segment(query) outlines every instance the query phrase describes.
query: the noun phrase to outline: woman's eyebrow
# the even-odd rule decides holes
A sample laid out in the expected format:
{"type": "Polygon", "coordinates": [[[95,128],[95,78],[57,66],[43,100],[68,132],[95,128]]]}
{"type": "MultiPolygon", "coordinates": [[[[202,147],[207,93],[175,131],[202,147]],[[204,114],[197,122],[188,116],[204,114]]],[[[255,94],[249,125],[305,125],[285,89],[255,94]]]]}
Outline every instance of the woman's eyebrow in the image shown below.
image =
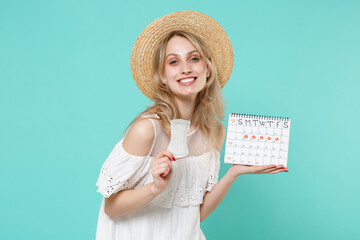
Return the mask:
{"type": "MultiPolygon", "coordinates": [[[[166,57],[166,59],[170,56],[172,55],[176,57],[180,56],[179,55],[175,53],[169,53],[166,57]]],[[[196,50],[195,50],[188,52],[187,55],[190,55],[196,52],[198,53],[198,51],[196,50]]]]}

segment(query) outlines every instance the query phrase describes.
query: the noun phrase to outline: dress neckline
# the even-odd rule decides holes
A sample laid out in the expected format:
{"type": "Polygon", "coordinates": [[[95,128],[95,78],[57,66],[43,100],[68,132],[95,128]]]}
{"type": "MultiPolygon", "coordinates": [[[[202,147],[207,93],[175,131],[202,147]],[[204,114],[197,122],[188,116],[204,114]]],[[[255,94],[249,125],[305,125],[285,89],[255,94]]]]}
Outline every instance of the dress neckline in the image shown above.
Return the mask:
{"type": "Polygon", "coordinates": [[[196,129],[191,132],[187,134],[187,136],[191,136],[192,135],[196,132],[198,132],[196,131],[200,128],[198,126],[196,129]]]}
{"type": "MultiPolygon", "coordinates": [[[[123,142],[124,138],[123,138],[115,145],[120,145],[120,151],[124,153],[126,155],[134,158],[141,159],[145,159],[143,158],[150,159],[154,159],[154,156],[150,156],[151,150],[149,154],[145,156],[140,156],[134,155],[130,153],[127,152],[123,147],[123,142]]],[[[213,153],[211,152],[217,152],[215,153],[221,154],[221,152],[215,148],[211,149],[211,150],[199,155],[185,156],[187,157],[179,158],[181,159],[196,158],[202,158],[209,154],[213,153]]],[[[193,131],[194,133],[197,129],[193,131]]],[[[175,163],[177,162],[172,162],[175,163]]]]}
{"type": "MultiPolygon", "coordinates": [[[[199,127],[196,128],[196,129],[189,133],[187,133],[187,137],[192,135],[198,131],[199,127]]],[[[159,116],[157,114],[153,114],[151,115],[155,115],[156,118],[159,119],[159,116]]]]}

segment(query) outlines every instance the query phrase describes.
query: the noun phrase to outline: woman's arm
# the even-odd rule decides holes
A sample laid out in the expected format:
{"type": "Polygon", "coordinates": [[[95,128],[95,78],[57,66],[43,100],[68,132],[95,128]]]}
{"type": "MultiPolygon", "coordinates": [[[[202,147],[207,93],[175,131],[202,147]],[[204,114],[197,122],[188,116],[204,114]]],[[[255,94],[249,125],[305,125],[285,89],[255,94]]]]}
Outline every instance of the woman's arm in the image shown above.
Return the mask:
{"type": "MultiPolygon", "coordinates": [[[[206,193],[203,202],[200,206],[200,221],[204,220],[220,203],[223,199],[233,183],[236,179],[237,178],[232,176],[227,173],[213,188],[212,191],[206,193]]],[[[223,124],[219,124],[218,136],[219,134],[217,145],[217,149],[220,153],[222,148],[226,133],[226,130],[223,124]]]]}
{"type": "Polygon", "coordinates": [[[153,200],[159,193],[155,190],[154,186],[154,182],[145,185],[137,189],[133,190],[123,190],[111,196],[107,199],[105,199],[105,212],[112,220],[120,216],[139,210],[145,206],[153,200]]]}
{"type": "MultiPolygon", "coordinates": [[[[287,169],[282,165],[275,165],[255,166],[237,165],[233,165],[228,171],[221,179],[213,188],[210,192],[207,192],[204,198],[203,202],[200,206],[200,221],[202,221],[214,211],[223,199],[238,176],[246,174],[275,174],[275,173],[287,171],[287,169]]],[[[220,152],[225,138],[225,128],[221,123],[221,130],[219,136],[219,142],[218,146],[220,147],[220,152]]]]}
{"type": "MultiPolygon", "coordinates": [[[[168,159],[173,156],[166,152],[162,152],[162,155],[157,157],[151,164],[152,173],[155,181],[161,176],[160,182],[163,181],[163,186],[159,187],[159,183],[152,182],[134,190],[123,190],[116,193],[105,199],[105,212],[109,217],[113,219],[119,216],[127,214],[138,210],[144,207],[149,203],[166,188],[166,186],[171,176],[171,168],[172,166],[168,159]],[[162,175],[164,171],[168,173],[162,175]]],[[[133,155],[140,156],[146,156],[151,149],[155,135],[154,129],[153,125],[149,119],[142,119],[133,125],[127,134],[123,142],[123,147],[125,151],[133,155]]]]}
{"type": "Polygon", "coordinates": [[[230,175],[228,171],[221,179],[213,188],[210,192],[207,192],[204,198],[203,202],[200,206],[200,221],[203,221],[206,217],[210,215],[211,212],[215,210],[217,206],[218,206],[225,196],[233,183],[236,179],[237,178],[231,175],[230,175]]]}

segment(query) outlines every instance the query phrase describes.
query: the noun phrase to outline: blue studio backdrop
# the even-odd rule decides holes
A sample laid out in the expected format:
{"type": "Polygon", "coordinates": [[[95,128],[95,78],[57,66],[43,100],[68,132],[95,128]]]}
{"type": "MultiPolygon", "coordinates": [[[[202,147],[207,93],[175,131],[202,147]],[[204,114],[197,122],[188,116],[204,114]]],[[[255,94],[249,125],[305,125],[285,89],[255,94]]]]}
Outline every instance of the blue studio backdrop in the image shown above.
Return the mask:
{"type": "MultiPolygon", "coordinates": [[[[144,28],[154,20],[169,13],[182,10],[195,10],[207,14],[220,23],[228,34],[233,46],[235,57],[232,75],[223,92],[227,107],[223,124],[227,126],[228,114],[233,112],[291,117],[291,127],[288,166],[289,172],[273,175],[245,175],[238,178],[221,204],[201,225],[207,239],[257,239],[292,240],[313,239],[359,239],[360,194],[358,186],[360,181],[359,131],[360,49],[360,1],[342,0],[319,0],[197,1],[83,1],[79,0],[49,1],[18,1],[0,0],[0,187],[1,191],[0,206],[0,239],[94,239],[101,198],[95,185],[101,166],[131,120],[151,103],[136,87],[130,68],[130,55],[135,40],[144,28]]],[[[230,167],[223,162],[224,148],[221,155],[220,178],[230,167]]]]}

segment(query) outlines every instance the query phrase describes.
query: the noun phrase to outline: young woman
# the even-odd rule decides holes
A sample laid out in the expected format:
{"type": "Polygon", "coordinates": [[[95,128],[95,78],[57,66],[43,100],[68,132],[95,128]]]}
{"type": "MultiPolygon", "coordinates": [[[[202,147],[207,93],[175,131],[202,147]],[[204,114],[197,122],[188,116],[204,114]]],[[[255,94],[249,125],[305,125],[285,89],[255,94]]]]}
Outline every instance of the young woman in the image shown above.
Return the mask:
{"type": "Polygon", "coordinates": [[[206,218],[220,203],[237,177],[243,174],[272,174],[287,171],[283,165],[252,166],[233,165],[218,183],[220,155],[225,136],[225,128],[220,122],[223,118],[224,107],[221,92],[221,88],[229,78],[233,62],[231,45],[223,28],[208,16],[194,11],[182,11],[164,16],[150,24],[139,37],[134,47],[131,62],[134,78],[141,91],[154,101],[154,105],[142,112],[130,125],[125,137],[117,144],[103,165],[97,184],[99,192],[104,196],[99,215],[97,231],[97,239],[206,239],[200,228],[200,222],[206,218]],[[187,157],[175,159],[172,153],[166,150],[171,136],[170,123],[171,119],[184,119],[192,122],[186,139],[189,152],[187,157]]]}

